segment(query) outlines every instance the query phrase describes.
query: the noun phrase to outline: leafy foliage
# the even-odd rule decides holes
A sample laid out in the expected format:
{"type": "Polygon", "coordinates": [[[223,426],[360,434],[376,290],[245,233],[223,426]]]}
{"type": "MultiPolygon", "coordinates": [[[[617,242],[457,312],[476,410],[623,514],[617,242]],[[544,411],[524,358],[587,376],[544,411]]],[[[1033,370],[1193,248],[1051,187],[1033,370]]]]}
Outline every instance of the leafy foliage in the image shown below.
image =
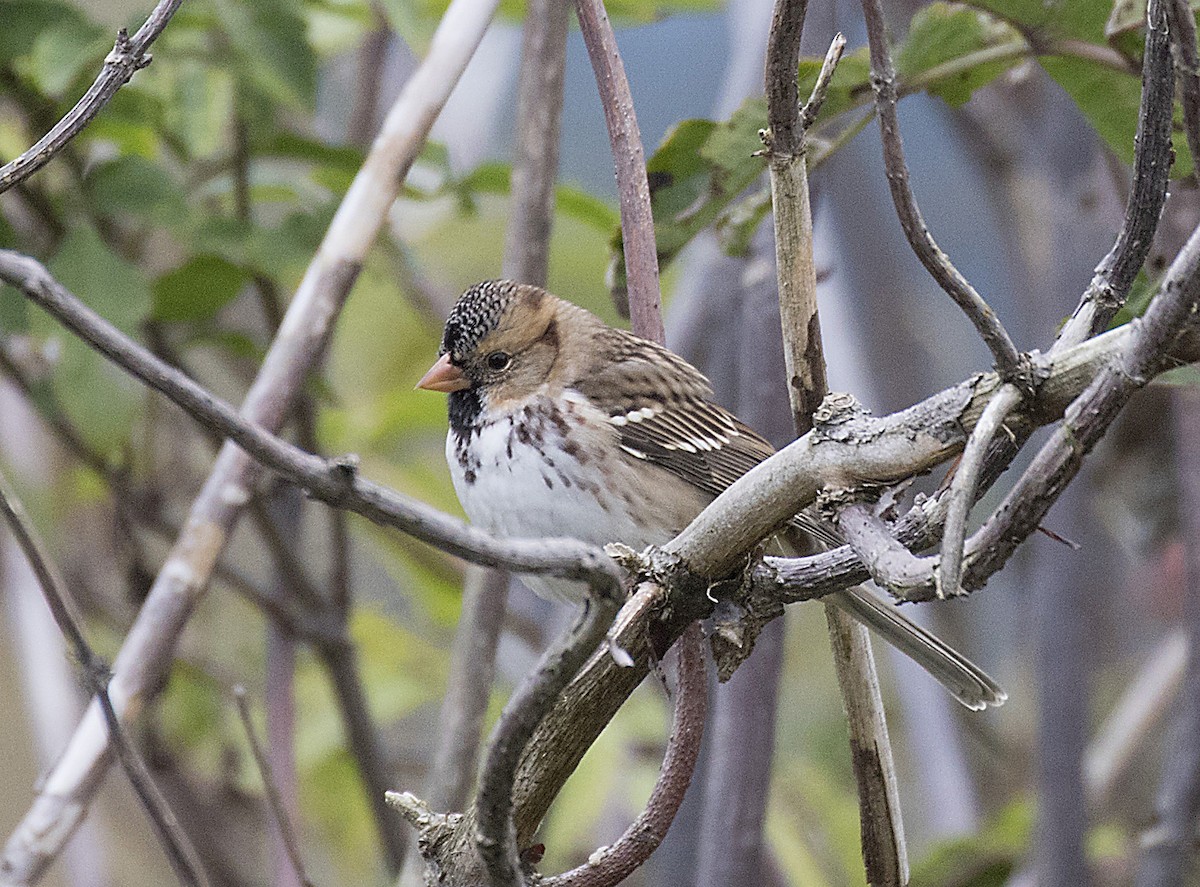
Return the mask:
{"type": "MultiPolygon", "coordinates": [[[[916,11],[906,34],[893,48],[900,97],[924,91],[955,108],[967,102],[976,91],[1015,67],[1034,59],[1065,90],[1110,148],[1126,163],[1131,163],[1140,95],[1140,34],[1125,30],[1111,41],[1105,26],[1111,9],[1105,3],[1028,0],[985,0],[964,4],[938,0],[916,11]]],[[[765,170],[757,133],[767,125],[765,100],[752,97],[728,121],[690,120],[677,124],[647,162],[660,260],[668,264],[695,235],[715,222],[722,229],[724,246],[732,255],[743,249],[767,206],[760,194],[743,195],[765,170]]],[[[847,118],[856,110],[868,115],[873,100],[866,46],[844,54],[810,137],[819,158],[821,145],[841,132],[856,134],[855,124],[847,118]]],[[[799,89],[802,99],[811,93],[823,59],[809,56],[799,63],[799,89]]],[[[1172,172],[1175,177],[1190,175],[1193,166],[1180,126],[1175,127],[1176,162],[1172,172]]],[[[616,289],[623,289],[624,262],[619,231],[614,231],[612,271],[616,289]]]]}

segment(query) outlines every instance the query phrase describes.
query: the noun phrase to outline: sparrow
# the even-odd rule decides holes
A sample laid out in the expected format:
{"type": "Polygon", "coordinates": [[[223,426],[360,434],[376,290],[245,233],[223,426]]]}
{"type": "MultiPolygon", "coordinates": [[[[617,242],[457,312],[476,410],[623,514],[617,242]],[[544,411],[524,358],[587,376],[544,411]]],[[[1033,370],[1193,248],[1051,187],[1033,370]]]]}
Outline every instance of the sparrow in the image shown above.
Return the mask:
{"type": "MultiPolygon", "coordinates": [[[[538,287],[496,279],[474,285],[461,296],[447,318],[438,358],[416,387],[449,394],[446,456],[457,497],[471,522],[496,536],[511,538],[570,537],[599,546],[616,541],[636,550],[667,544],[731,483],[775,452],[772,446],[716,401],[711,384],[699,370],[663,346],[608,325],[593,314],[538,287]]],[[[997,683],[969,660],[870,591],[859,586],[823,598],[850,613],[925,668],[963,704],[975,710],[1002,703],[1007,696],[997,683]]],[[[548,599],[578,603],[587,592],[584,584],[549,576],[522,576],[532,591],[548,599]]],[[[817,518],[802,512],[792,524],[836,545],[836,534],[817,518]]]]}

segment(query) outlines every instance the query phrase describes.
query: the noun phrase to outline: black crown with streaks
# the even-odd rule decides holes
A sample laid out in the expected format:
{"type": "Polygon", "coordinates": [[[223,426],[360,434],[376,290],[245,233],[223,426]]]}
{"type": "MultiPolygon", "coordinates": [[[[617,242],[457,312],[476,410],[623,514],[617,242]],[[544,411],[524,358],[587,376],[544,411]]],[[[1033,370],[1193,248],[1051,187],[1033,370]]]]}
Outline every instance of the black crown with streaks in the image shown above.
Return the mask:
{"type": "Polygon", "coordinates": [[[453,364],[459,365],[485,336],[496,328],[500,316],[516,293],[517,285],[509,280],[491,280],[479,283],[466,290],[452,309],[446,322],[439,355],[449,354],[453,364]]]}

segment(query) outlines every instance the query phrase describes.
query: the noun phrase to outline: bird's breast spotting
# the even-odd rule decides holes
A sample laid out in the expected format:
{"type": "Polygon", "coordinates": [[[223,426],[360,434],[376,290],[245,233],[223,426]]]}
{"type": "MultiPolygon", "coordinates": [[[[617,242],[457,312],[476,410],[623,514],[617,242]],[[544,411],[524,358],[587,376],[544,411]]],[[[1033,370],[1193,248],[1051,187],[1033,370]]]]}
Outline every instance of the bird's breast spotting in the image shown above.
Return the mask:
{"type": "Polygon", "coordinates": [[[462,431],[452,427],[447,438],[447,460],[458,497],[471,522],[497,535],[512,538],[571,537],[600,546],[616,540],[637,548],[666,541],[662,528],[648,527],[633,515],[656,514],[652,503],[645,501],[648,494],[636,477],[625,477],[630,470],[616,455],[620,450],[610,438],[612,431],[606,418],[580,398],[570,397],[556,405],[547,397],[538,395],[521,406],[481,421],[462,431]]]}

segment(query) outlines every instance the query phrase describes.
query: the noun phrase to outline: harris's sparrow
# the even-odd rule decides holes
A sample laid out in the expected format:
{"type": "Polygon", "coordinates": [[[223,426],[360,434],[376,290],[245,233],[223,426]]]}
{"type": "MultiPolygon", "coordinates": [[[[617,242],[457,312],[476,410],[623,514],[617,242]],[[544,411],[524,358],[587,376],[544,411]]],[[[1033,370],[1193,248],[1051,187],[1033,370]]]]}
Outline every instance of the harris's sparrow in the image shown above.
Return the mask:
{"type": "MultiPolygon", "coordinates": [[[[457,495],[471,522],[498,536],[517,538],[568,536],[597,545],[618,541],[637,550],[671,540],[719,493],[775,450],[715,400],[709,381],[694,367],[662,346],[607,325],[589,312],[536,287],[492,280],[467,289],[449,314],[438,359],[417,387],[449,393],[449,425],[446,453],[457,495]]],[[[858,618],[925,668],[965,705],[977,709],[1003,702],[1005,694],[991,678],[960,654],[866,589],[854,588],[824,598],[858,618]]],[[[581,584],[544,576],[523,577],[534,592],[551,599],[579,601],[583,592],[581,584]]],[[[799,525],[812,531],[817,521],[802,514],[799,525]]]]}

